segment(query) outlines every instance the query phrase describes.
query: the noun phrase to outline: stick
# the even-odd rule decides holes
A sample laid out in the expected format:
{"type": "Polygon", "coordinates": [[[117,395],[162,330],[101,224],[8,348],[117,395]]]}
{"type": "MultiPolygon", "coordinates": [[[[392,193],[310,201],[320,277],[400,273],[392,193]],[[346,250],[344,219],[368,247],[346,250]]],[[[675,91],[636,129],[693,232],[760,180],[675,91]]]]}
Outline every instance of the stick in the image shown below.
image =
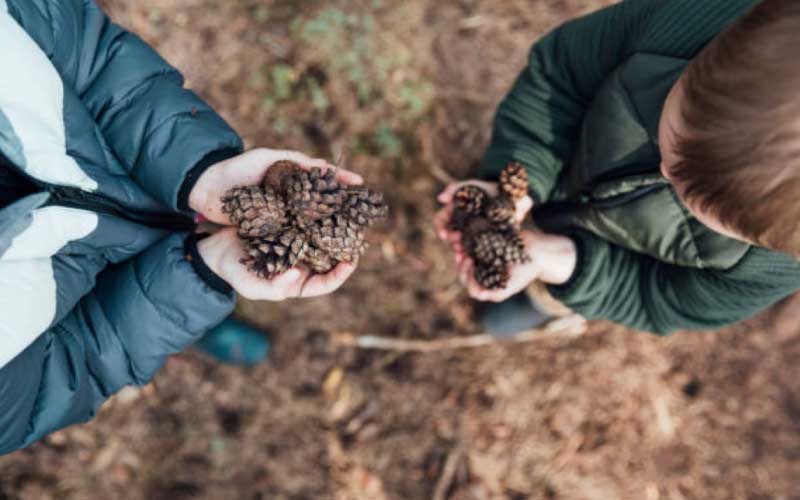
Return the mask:
{"type": "Polygon", "coordinates": [[[572,315],[556,319],[540,328],[524,331],[507,339],[499,339],[490,334],[485,334],[463,337],[454,337],[427,341],[423,340],[411,340],[365,335],[359,336],[349,333],[342,333],[334,334],[334,341],[342,345],[365,349],[411,352],[433,352],[445,350],[469,348],[503,344],[521,343],[556,338],[576,338],[584,334],[587,329],[587,324],[585,319],[578,315],[572,315]]]}
{"type": "Polygon", "coordinates": [[[448,491],[452,485],[459,463],[463,455],[464,449],[463,445],[459,444],[449,453],[443,468],[442,474],[437,482],[432,500],[446,500],[446,496],[448,491]]]}

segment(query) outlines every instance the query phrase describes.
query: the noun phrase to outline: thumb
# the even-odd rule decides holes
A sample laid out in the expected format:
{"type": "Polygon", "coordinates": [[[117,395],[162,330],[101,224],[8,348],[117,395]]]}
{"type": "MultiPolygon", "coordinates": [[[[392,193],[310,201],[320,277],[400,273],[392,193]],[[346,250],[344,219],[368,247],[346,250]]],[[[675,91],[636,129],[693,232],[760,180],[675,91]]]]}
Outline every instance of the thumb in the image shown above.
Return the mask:
{"type": "Polygon", "coordinates": [[[523,221],[528,214],[532,209],[534,205],[533,199],[529,196],[526,196],[520,200],[516,204],[516,215],[517,221],[523,221]]]}

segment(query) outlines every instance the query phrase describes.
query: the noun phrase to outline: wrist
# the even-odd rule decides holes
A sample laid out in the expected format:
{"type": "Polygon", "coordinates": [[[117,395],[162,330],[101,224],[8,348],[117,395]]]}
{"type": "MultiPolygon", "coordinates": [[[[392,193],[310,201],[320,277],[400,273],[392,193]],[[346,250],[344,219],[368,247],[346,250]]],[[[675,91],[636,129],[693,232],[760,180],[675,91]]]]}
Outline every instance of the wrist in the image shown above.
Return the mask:
{"type": "Polygon", "coordinates": [[[224,255],[224,249],[219,248],[218,239],[204,234],[192,234],[187,238],[186,245],[186,254],[188,259],[199,276],[212,288],[221,293],[231,293],[233,289],[223,275],[222,270],[223,268],[220,256],[224,255]]]}
{"type": "Polygon", "coordinates": [[[198,177],[189,193],[187,201],[188,208],[197,213],[202,213],[205,208],[208,204],[208,186],[212,185],[212,181],[208,180],[213,177],[215,172],[215,166],[212,166],[207,169],[198,177]]]}
{"type": "Polygon", "coordinates": [[[539,280],[545,284],[554,285],[560,285],[569,281],[575,270],[577,263],[577,247],[571,238],[559,235],[537,234],[530,246],[529,253],[535,265],[540,269],[539,280]]]}
{"type": "Polygon", "coordinates": [[[216,184],[208,179],[215,177],[219,164],[235,156],[241,152],[237,149],[229,148],[215,151],[208,154],[190,170],[186,177],[179,193],[178,203],[181,210],[190,209],[196,212],[201,213],[209,204],[208,194],[210,190],[216,184]]]}

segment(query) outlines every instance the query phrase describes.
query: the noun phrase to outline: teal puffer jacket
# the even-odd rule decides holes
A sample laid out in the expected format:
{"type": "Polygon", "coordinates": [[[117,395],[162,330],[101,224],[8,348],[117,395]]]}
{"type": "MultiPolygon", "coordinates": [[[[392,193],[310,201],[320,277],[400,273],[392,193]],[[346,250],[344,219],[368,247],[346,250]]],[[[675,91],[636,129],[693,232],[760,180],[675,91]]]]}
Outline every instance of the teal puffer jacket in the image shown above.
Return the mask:
{"type": "Polygon", "coordinates": [[[112,23],[91,0],[0,0],[0,168],[30,187],[0,208],[0,455],[25,446],[59,428],[90,419],[105,400],[125,385],[147,383],[169,355],[183,350],[230,313],[236,298],[229,288],[205,268],[201,260],[185,258],[196,250],[189,235],[193,224],[185,202],[196,178],[210,165],[241,152],[241,139],[212,109],[184,87],[182,76],[141,40],[112,23]]]}

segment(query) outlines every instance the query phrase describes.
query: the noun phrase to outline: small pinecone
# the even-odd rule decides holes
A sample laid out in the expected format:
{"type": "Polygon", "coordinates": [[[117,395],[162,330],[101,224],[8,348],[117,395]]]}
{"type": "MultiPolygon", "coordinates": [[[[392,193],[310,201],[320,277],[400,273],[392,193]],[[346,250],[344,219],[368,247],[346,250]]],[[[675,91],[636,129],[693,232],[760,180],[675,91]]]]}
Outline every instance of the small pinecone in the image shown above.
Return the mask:
{"type": "Polygon", "coordinates": [[[383,194],[376,192],[364,187],[351,187],[347,189],[347,197],[343,205],[342,213],[357,224],[363,227],[369,227],[386,219],[388,212],[388,207],[383,198],[383,194]]]}
{"type": "Polygon", "coordinates": [[[326,253],[335,261],[353,262],[365,252],[366,248],[364,237],[363,226],[356,221],[340,214],[319,221],[309,229],[310,238],[314,247],[326,253]]]}
{"type": "Polygon", "coordinates": [[[491,200],[486,210],[486,216],[491,222],[499,228],[510,229],[515,227],[516,208],[514,202],[508,196],[502,195],[491,200]]]}
{"type": "Polygon", "coordinates": [[[323,218],[330,216],[340,210],[347,196],[347,192],[335,178],[335,172],[330,168],[323,174],[320,168],[314,168],[309,172],[298,170],[288,175],[283,181],[282,186],[285,190],[287,202],[293,213],[306,225],[323,218]]]}
{"type": "Polygon", "coordinates": [[[490,266],[478,265],[474,271],[474,276],[479,285],[487,289],[502,289],[506,287],[510,279],[510,272],[507,266],[490,266]]]}
{"type": "Polygon", "coordinates": [[[266,236],[247,240],[247,249],[248,257],[242,261],[254,272],[260,277],[267,279],[271,279],[294,267],[297,263],[304,259],[308,250],[308,237],[303,233],[295,229],[289,229],[279,234],[266,236]]]}
{"type": "Polygon", "coordinates": [[[228,192],[222,200],[224,213],[228,214],[232,222],[239,227],[239,234],[244,238],[250,238],[261,237],[278,231],[288,223],[286,205],[278,194],[270,187],[248,186],[234,188],[228,192]]]}
{"type": "Polygon", "coordinates": [[[304,172],[304,169],[297,163],[287,160],[282,160],[276,162],[270,166],[263,180],[264,185],[269,186],[283,194],[285,194],[288,181],[292,178],[293,175],[304,172]]]}
{"type": "Polygon", "coordinates": [[[525,249],[524,244],[518,234],[499,231],[488,231],[476,235],[470,238],[466,245],[466,249],[469,254],[478,264],[491,265],[499,267],[511,264],[522,263],[527,262],[528,258],[525,249]]]}
{"type": "Polygon", "coordinates": [[[335,267],[335,263],[328,253],[312,245],[310,245],[304,257],[304,261],[312,270],[315,274],[325,274],[331,271],[335,267]]]}
{"type": "Polygon", "coordinates": [[[459,231],[463,230],[470,218],[482,215],[490,199],[488,193],[483,189],[477,186],[471,185],[467,185],[458,189],[453,196],[453,203],[454,207],[450,225],[451,229],[459,231]]]}
{"type": "Polygon", "coordinates": [[[523,198],[528,194],[529,184],[527,172],[521,164],[517,163],[511,163],[500,173],[500,190],[508,196],[515,202],[523,198]]]}

